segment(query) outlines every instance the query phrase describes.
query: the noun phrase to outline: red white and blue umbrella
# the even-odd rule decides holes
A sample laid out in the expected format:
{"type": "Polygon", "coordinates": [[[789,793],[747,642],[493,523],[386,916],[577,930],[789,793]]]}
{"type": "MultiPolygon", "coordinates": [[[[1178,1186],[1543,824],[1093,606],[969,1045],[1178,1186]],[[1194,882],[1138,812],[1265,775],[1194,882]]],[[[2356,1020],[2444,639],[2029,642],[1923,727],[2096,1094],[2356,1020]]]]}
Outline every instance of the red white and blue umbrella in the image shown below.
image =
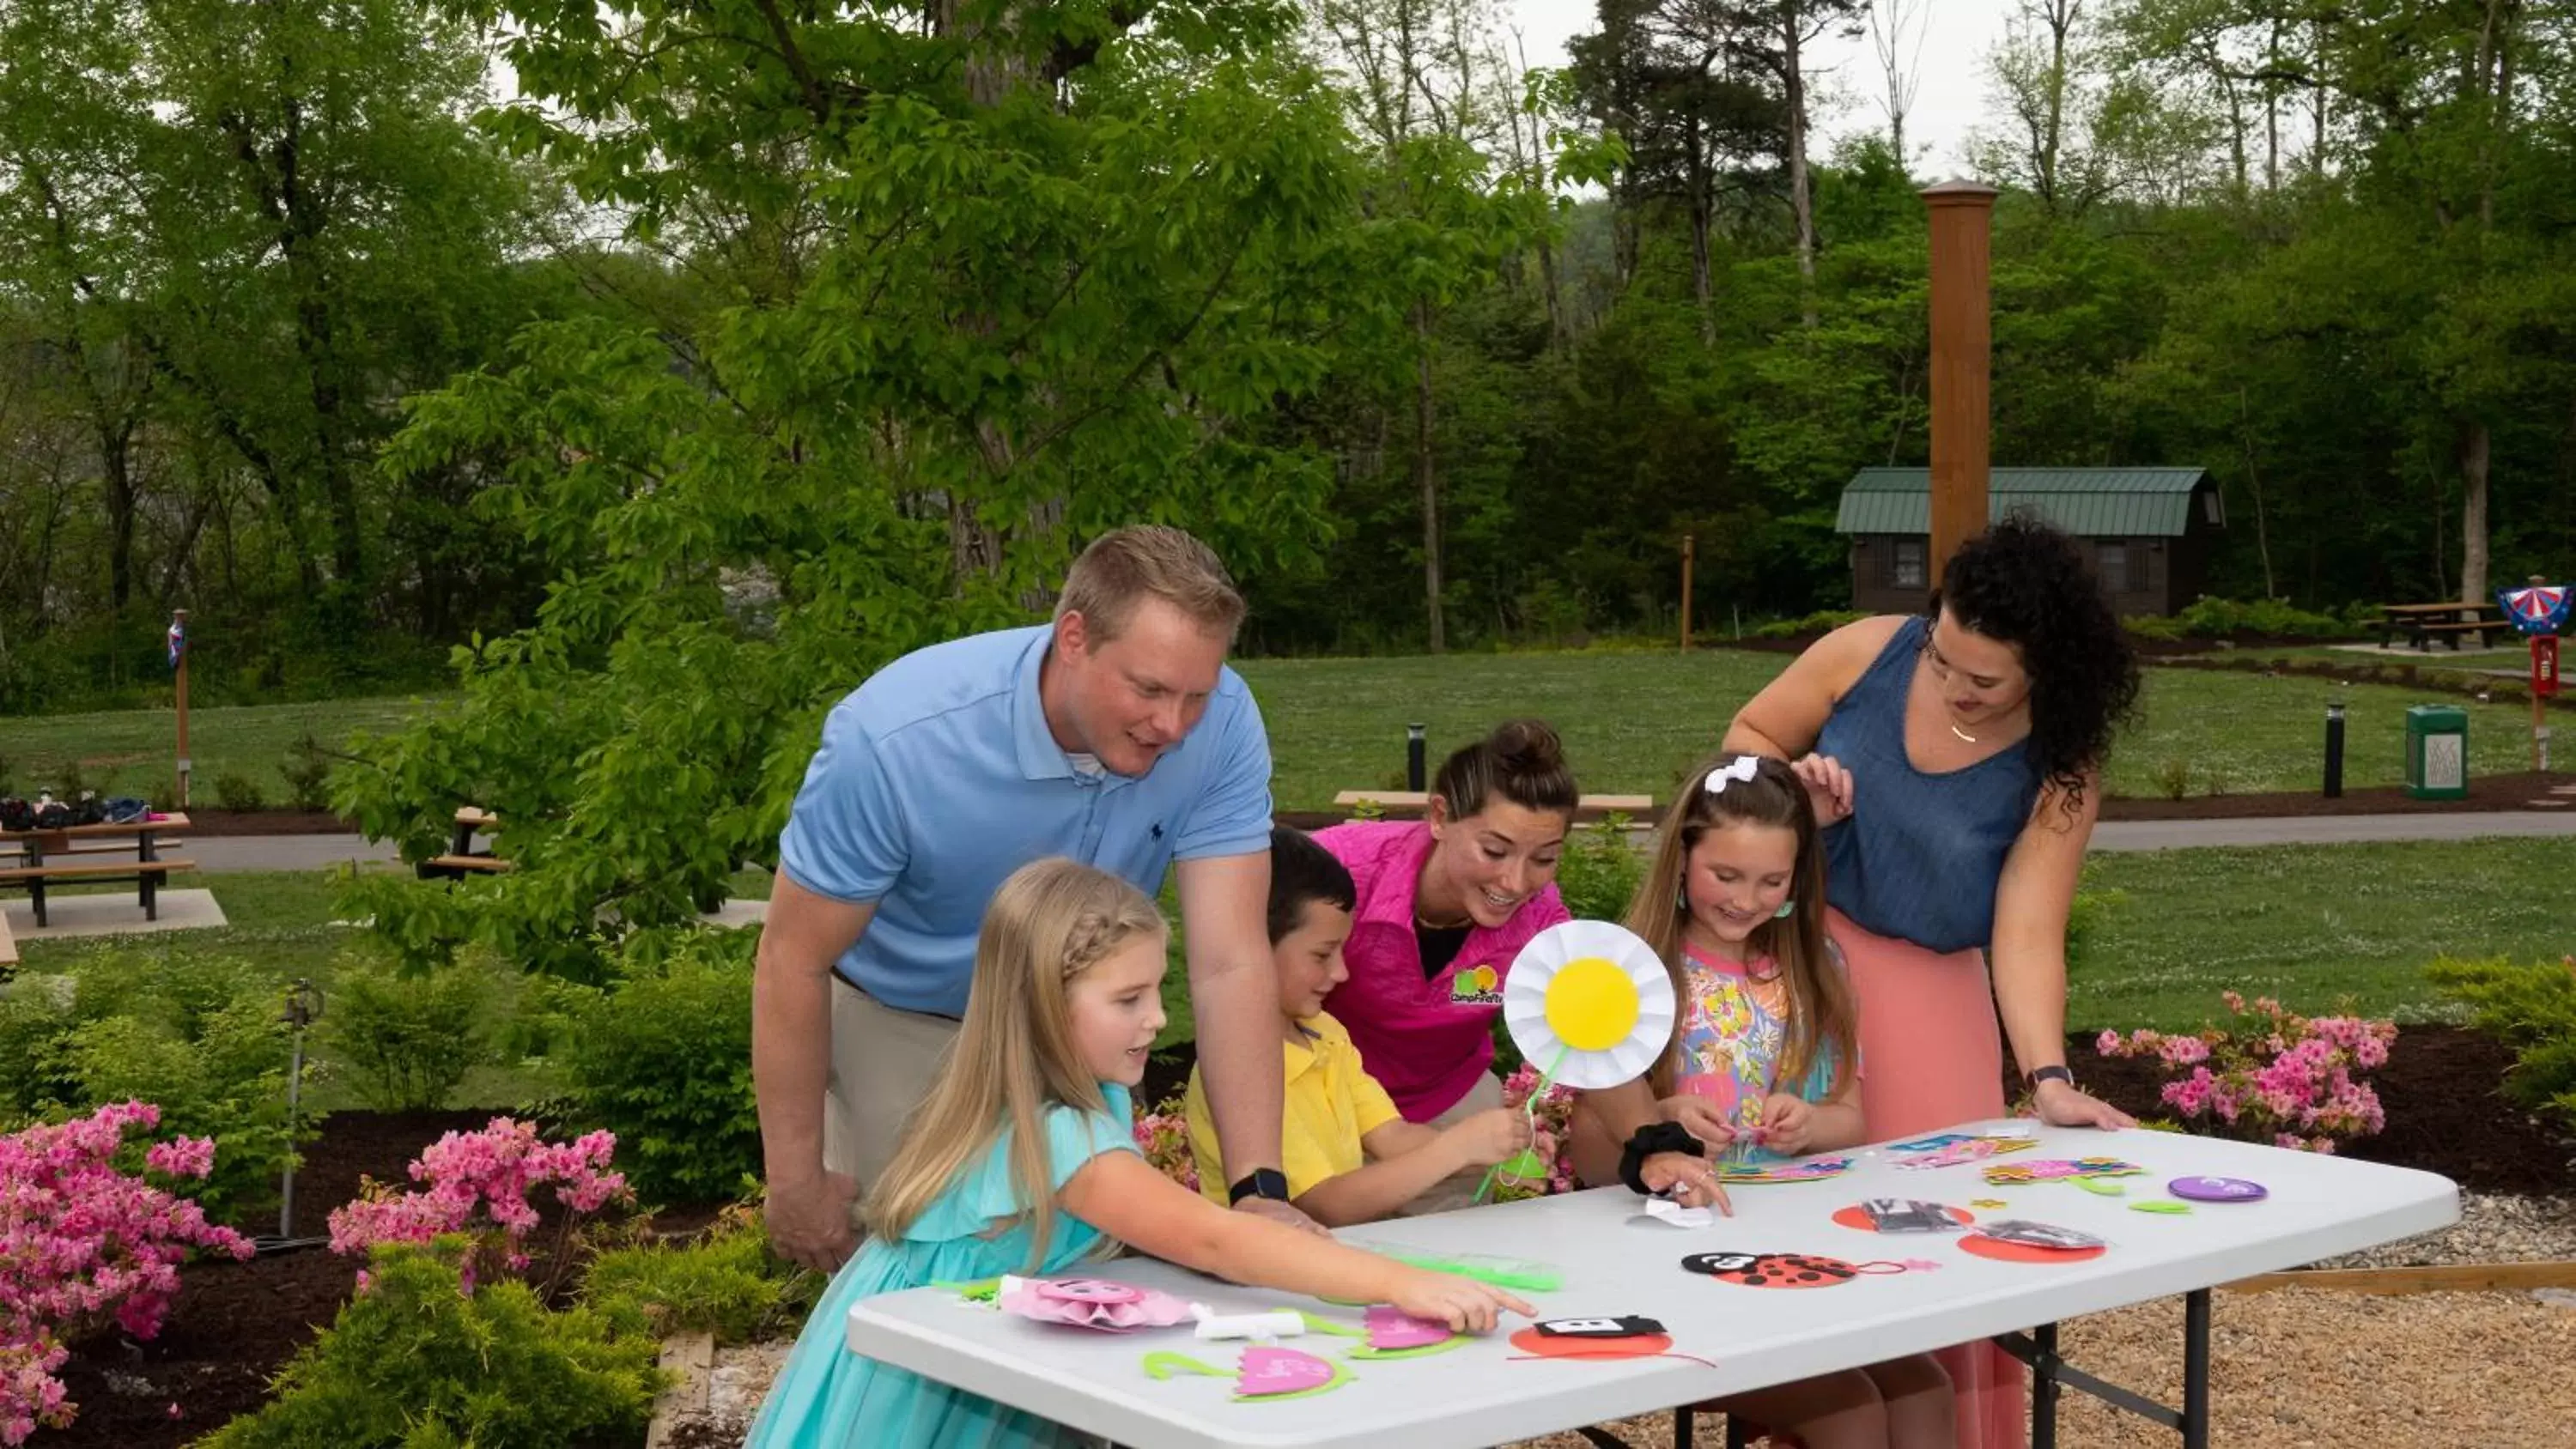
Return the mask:
{"type": "Polygon", "coordinates": [[[2568,622],[2571,610],[2571,599],[2576,593],[2567,586],[2541,585],[2498,591],[2498,599],[2508,619],[2524,634],[2552,634],[2560,632],[2568,622]]]}

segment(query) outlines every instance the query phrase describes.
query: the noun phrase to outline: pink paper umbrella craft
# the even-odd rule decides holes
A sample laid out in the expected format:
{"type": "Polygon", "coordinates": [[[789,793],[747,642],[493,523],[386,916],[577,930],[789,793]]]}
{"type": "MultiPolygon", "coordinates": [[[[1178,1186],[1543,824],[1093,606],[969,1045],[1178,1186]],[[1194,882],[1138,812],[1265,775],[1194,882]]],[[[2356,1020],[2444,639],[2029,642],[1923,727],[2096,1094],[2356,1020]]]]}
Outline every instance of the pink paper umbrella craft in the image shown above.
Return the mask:
{"type": "Polygon", "coordinates": [[[1000,1308],[1039,1321],[1113,1332],[1172,1325],[1192,1321],[1188,1303],[1172,1295],[1101,1279],[1029,1280],[1005,1278],[998,1296],[1000,1308]]]}
{"type": "Polygon", "coordinates": [[[1185,1355],[1164,1350],[1147,1355],[1143,1367],[1148,1376],[1161,1381],[1183,1373],[1236,1380],[1233,1395],[1236,1400],[1274,1400],[1310,1396],[1336,1388],[1349,1380],[1349,1373],[1338,1364],[1302,1350],[1257,1346],[1245,1349],[1233,1374],[1185,1355]]]}
{"type": "Polygon", "coordinates": [[[1369,1308],[1364,1321],[1367,1344],[1351,1351],[1350,1357],[1366,1359],[1412,1358],[1446,1351],[1461,1347],[1469,1340],[1439,1321],[1416,1318],[1390,1306],[1381,1305],[1369,1308]]]}

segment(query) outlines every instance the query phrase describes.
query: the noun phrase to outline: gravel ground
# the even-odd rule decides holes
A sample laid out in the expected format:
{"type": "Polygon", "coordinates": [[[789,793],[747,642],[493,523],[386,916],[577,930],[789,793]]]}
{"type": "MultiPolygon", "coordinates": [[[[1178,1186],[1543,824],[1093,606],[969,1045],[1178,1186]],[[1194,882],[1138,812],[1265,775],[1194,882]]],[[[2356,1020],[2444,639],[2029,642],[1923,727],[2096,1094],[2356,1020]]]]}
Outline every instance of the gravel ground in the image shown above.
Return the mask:
{"type": "MultiPolygon", "coordinates": [[[[2576,1198],[2464,1193],[2462,1220],[2449,1229],[2318,1263],[2319,1268],[2391,1267],[2576,1260],[2576,1198]]],[[[2576,1444],[2576,1431],[2570,1431],[2569,1441],[2576,1444]]]]}
{"type": "MultiPolygon", "coordinates": [[[[2436,1294],[2388,1297],[2287,1290],[2268,1294],[2218,1296],[2213,1323],[2212,1443],[2235,1449],[2567,1449],[2576,1417],[2576,1310],[2524,1294],[2436,1294]]],[[[2171,1405],[2180,1397],[2182,1306],[2177,1298],[2070,1322],[2061,1332],[2061,1351],[2084,1369],[2171,1405]]],[[[2059,1442],[2066,1449],[2172,1449],[2174,1434],[2080,1395],[2063,1400],[2059,1442]]],[[[1670,1449],[1669,1414],[1610,1426],[1636,1449],[1670,1449]]],[[[1525,1442],[1521,1449],[1587,1449],[1586,1442],[1570,1432],[1525,1442]]],[[[1703,1419],[1696,1443],[1723,1444],[1719,1420],[1703,1419]]]]}

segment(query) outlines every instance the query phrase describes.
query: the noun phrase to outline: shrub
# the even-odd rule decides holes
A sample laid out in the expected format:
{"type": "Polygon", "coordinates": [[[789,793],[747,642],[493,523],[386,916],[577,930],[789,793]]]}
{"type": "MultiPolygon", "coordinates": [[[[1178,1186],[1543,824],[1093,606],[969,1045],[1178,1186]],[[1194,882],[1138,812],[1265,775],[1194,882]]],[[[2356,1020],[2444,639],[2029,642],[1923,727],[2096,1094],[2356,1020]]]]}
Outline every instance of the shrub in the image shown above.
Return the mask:
{"type": "Polygon", "coordinates": [[[656,1201],[713,1201],[733,1198],[761,1168],[757,1107],[750,1070],[751,977],[758,932],[689,930],[671,934],[647,933],[627,943],[620,960],[630,973],[607,990],[569,991],[571,1022],[560,1038],[568,1108],[579,1125],[612,1131],[623,1146],[623,1164],[640,1193],[656,1201]]]}
{"type": "Polygon", "coordinates": [[[287,787],[289,804],[297,810],[315,811],[329,809],[329,777],[335,765],[333,757],[308,730],[289,746],[279,772],[287,787]]]}
{"type": "Polygon", "coordinates": [[[1813,634],[1823,634],[1870,616],[1864,611],[1838,610],[1823,610],[1800,618],[1772,621],[1756,625],[1745,631],[1746,637],[1762,639],[1791,639],[1813,634]]]}
{"type": "Polygon", "coordinates": [[[2426,973],[2443,994],[2473,1006],[2472,1026],[2493,1035],[2517,1052],[2517,1064],[2506,1074],[2502,1087],[2507,1097],[2532,1110],[2552,1112],[2569,1124],[2576,1124],[2576,955],[2555,962],[2513,963],[2501,958],[2483,961],[2437,960],[2426,973]]]}
{"type": "Polygon", "coordinates": [[[157,1102],[165,1129],[215,1139],[220,1149],[214,1171],[193,1194],[212,1216],[228,1220],[245,1204],[267,1199],[296,1148],[283,1101],[290,1046],[280,1014],[283,987],[257,968],[236,960],[175,955],[158,957],[111,951],[86,958],[74,968],[70,1010],[45,1050],[54,1066],[37,1068],[59,1092],[29,1107],[38,1116],[133,1099],[157,1102]]]}
{"type": "Polygon", "coordinates": [[[2125,1038],[2115,1031],[2103,1031],[2096,1049],[2107,1057],[2153,1056],[2163,1061],[2168,1079],[2160,1099],[2180,1113],[2185,1129],[2331,1154],[2338,1140],[2377,1133],[2385,1119],[2375,1092],[2356,1075],[2384,1064],[2398,1030],[2393,1023],[2350,1016],[2300,1018],[2266,997],[2249,1004],[2231,990],[2223,995],[2231,1014],[2230,1024],[2186,1035],[2141,1030],[2125,1038]]]}
{"type": "MultiPolygon", "coordinates": [[[[123,1102],[62,1124],[33,1126],[0,1139],[0,1182],[7,1185],[5,1244],[0,1244],[0,1444],[20,1444],[40,1425],[65,1428],[77,1412],[52,1374],[67,1358],[62,1341],[110,1322],[138,1340],[156,1337],[180,1283],[178,1265],[191,1249],[210,1249],[247,1259],[253,1246],[235,1232],[207,1224],[199,1209],[115,1165],[132,1152],[124,1140],[128,1128],[154,1129],[161,1115],[147,1103],[123,1102]]],[[[141,1169],[166,1179],[204,1178],[217,1151],[211,1141],[181,1137],[151,1145],[142,1155],[141,1169]]]]}
{"type": "Polygon", "coordinates": [[[1622,920],[1645,869],[1644,860],[1628,840],[1629,819],[1615,812],[1600,821],[1574,829],[1560,858],[1556,884],[1569,912],[1577,919],[1622,920]]]}
{"type": "Polygon", "coordinates": [[[263,789],[255,779],[238,772],[227,772],[217,776],[213,783],[217,805],[226,811],[251,812],[263,809],[266,803],[263,789]]]}
{"type": "Polygon", "coordinates": [[[1132,1131],[1139,1150],[1155,1168],[1194,1193],[1202,1190],[1188,1129],[1185,1099],[1177,1094],[1135,1120],[1132,1131]]]}
{"type": "Polygon", "coordinates": [[[754,1342],[804,1318],[822,1284],[821,1276],[786,1268],[772,1252],[756,1212],[739,1206],[728,1210],[706,1237],[689,1244],[646,1244],[603,1251],[592,1260],[582,1292],[586,1302],[620,1306],[640,1314],[657,1336],[686,1331],[706,1331],[723,1343],[754,1342]]]}
{"type": "Polygon", "coordinates": [[[470,1292],[480,1278],[525,1271],[531,1262],[525,1238],[539,1223],[539,1210],[526,1200],[530,1190],[551,1185],[564,1212],[560,1219],[547,1288],[549,1293],[571,1258],[567,1249],[579,1221],[612,1201],[632,1201],[624,1176],[609,1170],[616,1143],[611,1133],[596,1132],[568,1144],[541,1143],[534,1125],[496,1116],[482,1132],[447,1132],[409,1165],[408,1176],[426,1187],[404,1192],[362,1177],[360,1198],[330,1213],[331,1250],[345,1254],[363,1253],[383,1242],[427,1243],[437,1238],[464,1233],[475,1249],[462,1261],[463,1286],[470,1292]]]}
{"type": "Polygon", "coordinates": [[[486,968],[462,961],[424,973],[407,975],[379,967],[356,969],[341,977],[322,1025],[335,1062],[348,1073],[353,1087],[367,1105],[386,1112],[441,1108],[471,1070],[493,1058],[491,1023],[502,1007],[500,985],[486,968]]]}
{"type": "Polygon", "coordinates": [[[467,1244],[445,1238],[432,1244],[387,1243],[373,1250],[366,1288],[279,1374],[274,1401],[198,1442],[210,1449],[423,1449],[427,1446],[508,1445],[516,1449],[547,1449],[602,1442],[640,1442],[663,1378],[655,1366],[658,1348],[640,1314],[614,1303],[549,1312],[528,1285],[510,1279],[463,1291],[467,1244]]]}
{"type": "Polygon", "coordinates": [[[2363,636],[2367,630],[2353,618],[2303,610],[2279,600],[2237,601],[2203,596],[2175,615],[2131,617],[2121,622],[2131,634],[2160,640],[2217,639],[2248,635],[2280,638],[2343,639],[2363,636]]]}

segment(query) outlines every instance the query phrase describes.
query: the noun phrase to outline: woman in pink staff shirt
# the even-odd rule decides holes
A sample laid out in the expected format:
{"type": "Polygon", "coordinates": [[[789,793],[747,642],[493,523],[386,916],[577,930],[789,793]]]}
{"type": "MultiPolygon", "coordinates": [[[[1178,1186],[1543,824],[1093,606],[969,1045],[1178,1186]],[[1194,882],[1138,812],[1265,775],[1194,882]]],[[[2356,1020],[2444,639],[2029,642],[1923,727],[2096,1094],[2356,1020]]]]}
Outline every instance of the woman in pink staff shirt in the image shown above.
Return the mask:
{"type": "MultiPolygon", "coordinates": [[[[1314,836],[1350,870],[1358,889],[1353,927],[1344,950],[1349,976],[1325,1003],[1360,1049],[1365,1067],[1385,1088],[1407,1120],[1439,1126],[1502,1104],[1500,1084],[1492,1074],[1494,1022],[1511,962],[1535,934],[1570,918],[1553,882],[1579,797],[1556,731],[1540,721],[1512,721],[1445,759],[1434,778],[1424,821],[1350,823],[1321,830],[1314,836]]],[[[1466,1205],[1481,1174],[1465,1173],[1443,1182],[1406,1209],[1417,1214],[1466,1205]]]]}

